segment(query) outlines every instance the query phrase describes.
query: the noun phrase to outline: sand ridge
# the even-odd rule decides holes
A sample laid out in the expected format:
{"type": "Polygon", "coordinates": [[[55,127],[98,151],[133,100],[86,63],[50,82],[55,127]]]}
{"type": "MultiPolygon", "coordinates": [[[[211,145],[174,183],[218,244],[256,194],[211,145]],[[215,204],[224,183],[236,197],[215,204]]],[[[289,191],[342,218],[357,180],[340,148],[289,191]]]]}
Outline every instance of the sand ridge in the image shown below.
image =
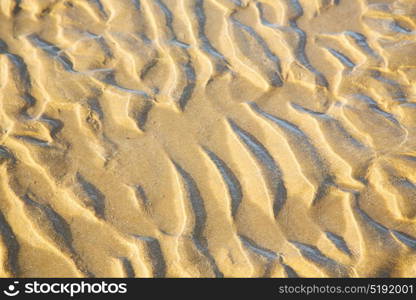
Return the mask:
{"type": "Polygon", "coordinates": [[[416,3],[410,0],[24,0],[1,0],[0,8],[0,277],[362,277],[375,276],[412,277],[416,274],[414,252],[416,245],[415,211],[416,191],[416,113],[415,62],[416,3]]]}

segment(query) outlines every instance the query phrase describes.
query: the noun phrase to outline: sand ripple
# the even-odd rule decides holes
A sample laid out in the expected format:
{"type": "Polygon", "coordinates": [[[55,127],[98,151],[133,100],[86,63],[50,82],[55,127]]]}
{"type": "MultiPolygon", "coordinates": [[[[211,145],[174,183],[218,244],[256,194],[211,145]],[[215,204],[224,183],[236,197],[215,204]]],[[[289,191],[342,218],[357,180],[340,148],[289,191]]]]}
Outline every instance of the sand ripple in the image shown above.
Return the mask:
{"type": "Polygon", "coordinates": [[[0,276],[173,277],[317,277],[416,276],[416,226],[416,54],[416,3],[412,0],[1,0],[0,5],[0,243],[0,276]]]}

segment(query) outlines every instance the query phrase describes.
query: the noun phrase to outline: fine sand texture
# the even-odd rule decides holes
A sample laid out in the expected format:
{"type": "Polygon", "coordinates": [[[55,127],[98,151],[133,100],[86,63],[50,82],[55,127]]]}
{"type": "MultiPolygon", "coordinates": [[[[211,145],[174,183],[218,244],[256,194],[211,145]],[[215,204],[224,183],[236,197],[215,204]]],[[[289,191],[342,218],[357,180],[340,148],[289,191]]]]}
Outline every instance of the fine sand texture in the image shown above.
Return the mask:
{"type": "Polygon", "coordinates": [[[416,0],[0,0],[0,277],[415,277],[416,270],[416,0]]]}

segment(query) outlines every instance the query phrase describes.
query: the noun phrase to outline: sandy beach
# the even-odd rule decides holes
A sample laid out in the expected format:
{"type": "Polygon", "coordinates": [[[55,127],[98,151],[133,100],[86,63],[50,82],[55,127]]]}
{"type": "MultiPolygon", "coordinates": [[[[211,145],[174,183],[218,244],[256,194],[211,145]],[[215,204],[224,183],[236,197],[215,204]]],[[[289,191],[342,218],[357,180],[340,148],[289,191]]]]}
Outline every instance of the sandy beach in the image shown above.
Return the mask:
{"type": "Polygon", "coordinates": [[[0,0],[0,277],[416,277],[416,0],[0,0]]]}

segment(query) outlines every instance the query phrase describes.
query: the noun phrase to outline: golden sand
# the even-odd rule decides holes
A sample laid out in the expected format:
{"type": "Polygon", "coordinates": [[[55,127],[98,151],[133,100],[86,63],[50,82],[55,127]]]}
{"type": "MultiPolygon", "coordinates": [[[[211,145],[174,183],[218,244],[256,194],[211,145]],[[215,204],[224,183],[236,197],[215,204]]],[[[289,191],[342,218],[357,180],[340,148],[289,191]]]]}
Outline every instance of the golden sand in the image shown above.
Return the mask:
{"type": "Polygon", "coordinates": [[[416,276],[416,0],[61,0],[0,0],[0,277],[125,277],[283,277],[287,276],[320,277],[416,276]]]}

